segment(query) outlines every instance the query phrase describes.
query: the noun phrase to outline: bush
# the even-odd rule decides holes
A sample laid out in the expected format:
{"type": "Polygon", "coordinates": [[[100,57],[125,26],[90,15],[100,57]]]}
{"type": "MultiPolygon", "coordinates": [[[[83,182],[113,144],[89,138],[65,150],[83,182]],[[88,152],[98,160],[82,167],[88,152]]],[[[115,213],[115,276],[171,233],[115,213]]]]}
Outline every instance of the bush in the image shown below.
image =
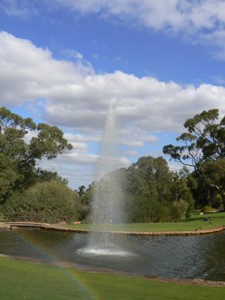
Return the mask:
{"type": "Polygon", "coordinates": [[[127,222],[156,222],[177,221],[185,214],[187,206],[179,205],[169,201],[160,201],[156,199],[148,197],[141,196],[137,197],[133,196],[134,197],[130,196],[129,199],[131,203],[127,205],[129,212],[128,218],[127,222]]]}
{"type": "Polygon", "coordinates": [[[171,215],[172,221],[174,221],[176,222],[183,218],[186,215],[188,218],[188,208],[189,204],[185,201],[184,200],[180,200],[178,201],[174,201],[172,205],[171,211],[171,215]]]}
{"type": "Polygon", "coordinates": [[[211,211],[212,211],[212,207],[209,205],[205,205],[201,210],[201,212],[207,213],[211,211]]]}
{"type": "Polygon", "coordinates": [[[59,182],[51,181],[47,182],[38,183],[28,189],[23,193],[18,193],[13,195],[7,202],[5,206],[5,214],[6,218],[10,221],[32,221],[37,222],[58,223],[61,221],[71,222],[78,218],[78,211],[77,196],[75,192],[74,192],[64,184],[59,182]]]}

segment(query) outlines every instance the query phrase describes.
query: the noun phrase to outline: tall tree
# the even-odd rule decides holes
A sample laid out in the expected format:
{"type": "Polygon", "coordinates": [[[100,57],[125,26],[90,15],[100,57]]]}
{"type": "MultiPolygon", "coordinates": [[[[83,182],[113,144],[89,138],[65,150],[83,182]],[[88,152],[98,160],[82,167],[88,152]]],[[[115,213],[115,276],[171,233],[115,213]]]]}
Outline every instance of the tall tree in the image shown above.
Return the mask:
{"type": "Polygon", "coordinates": [[[180,175],[177,179],[174,174],[170,171],[167,163],[165,159],[161,157],[154,158],[150,156],[146,157],[142,157],[127,170],[127,190],[128,194],[127,201],[127,206],[129,209],[129,217],[132,222],[143,222],[174,221],[179,220],[186,212],[190,203],[191,205],[191,199],[190,192],[187,187],[185,178],[180,175]]]}
{"type": "MultiPolygon", "coordinates": [[[[172,181],[172,174],[169,170],[169,168],[165,159],[161,157],[156,158],[149,156],[145,157],[141,157],[136,163],[132,164],[132,166],[128,168],[128,179],[130,183],[130,189],[136,189],[137,194],[144,194],[148,196],[152,195],[155,199],[164,199],[168,198],[169,191],[168,187],[169,187],[172,181]]],[[[132,191],[135,193],[135,190],[132,191]]]]}
{"type": "Polygon", "coordinates": [[[4,178],[5,182],[1,181],[5,191],[9,190],[1,200],[4,202],[6,200],[6,196],[10,189],[14,190],[29,186],[34,183],[40,170],[36,168],[36,165],[42,158],[51,159],[55,158],[59,154],[66,150],[72,149],[72,147],[63,136],[63,132],[55,126],[51,126],[43,123],[39,124],[35,124],[31,118],[25,118],[13,113],[8,109],[4,107],[0,107],[0,154],[1,152],[0,163],[3,166],[0,171],[0,178],[4,178]],[[10,183],[6,181],[10,172],[13,174],[10,179],[10,183]],[[28,139],[32,132],[33,138],[28,139]]]}
{"type": "Polygon", "coordinates": [[[218,121],[219,117],[219,113],[218,109],[212,109],[195,115],[194,117],[187,120],[184,124],[184,127],[188,130],[175,139],[182,144],[181,146],[169,144],[163,147],[164,154],[170,155],[172,159],[184,165],[193,167],[197,171],[200,162],[210,159],[210,160],[215,160],[225,156],[225,117],[218,121]]]}
{"type": "Polygon", "coordinates": [[[181,146],[175,145],[166,145],[163,149],[164,154],[168,154],[174,160],[184,165],[193,167],[194,169],[192,176],[197,180],[197,192],[194,193],[199,198],[202,205],[211,203],[216,188],[221,197],[225,198],[223,185],[218,181],[218,177],[224,177],[224,164],[220,164],[221,168],[218,168],[218,162],[222,162],[225,156],[225,115],[223,118],[219,118],[219,113],[218,109],[212,109],[195,115],[194,117],[187,120],[184,124],[184,126],[188,131],[183,133],[175,140],[181,142],[181,146]],[[209,174],[216,174],[216,176],[212,176],[209,174]]]}

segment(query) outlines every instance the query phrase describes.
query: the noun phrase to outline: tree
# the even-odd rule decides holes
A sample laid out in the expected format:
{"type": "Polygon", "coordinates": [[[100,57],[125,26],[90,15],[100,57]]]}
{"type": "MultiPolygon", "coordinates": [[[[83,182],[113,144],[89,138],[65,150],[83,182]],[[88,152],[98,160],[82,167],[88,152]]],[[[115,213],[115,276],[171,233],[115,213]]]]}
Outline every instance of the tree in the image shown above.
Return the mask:
{"type": "Polygon", "coordinates": [[[13,164],[9,157],[8,157],[2,153],[0,153],[0,204],[4,203],[5,199],[9,197],[11,194],[16,181],[17,181],[19,176],[13,167],[13,164]]]}
{"type": "Polygon", "coordinates": [[[180,177],[176,179],[176,192],[175,189],[175,175],[170,171],[165,159],[161,157],[154,158],[150,156],[146,157],[142,157],[127,170],[127,192],[128,196],[126,196],[127,200],[126,206],[129,207],[129,217],[131,222],[148,222],[171,221],[176,221],[182,217],[186,212],[189,206],[188,202],[190,197],[190,194],[186,185],[186,180],[180,177]]]}
{"type": "Polygon", "coordinates": [[[132,164],[132,166],[128,168],[128,179],[130,183],[130,188],[135,190],[132,192],[138,192],[138,194],[144,194],[148,196],[152,195],[151,196],[157,199],[162,200],[168,199],[169,191],[168,187],[169,187],[172,181],[172,174],[169,170],[167,163],[165,159],[161,157],[155,158],[150,156],[146,157],[141,157],[136,163],[132,164]]]}
{"type": "Polygon", "coordinates": [[[166,160],[161,157],[156,158],[149,156],[147,157],[141,157],[137,162],[132,164],[129,168],[121,168],[113,171],[105,175],[102,179],[97,182],[93,182],[86,190],[84,186],[80,186],[77,191],[78,197],[81,207],[81,213],[82,219],[86,219],[91,205],[93,209],[93,199],[96,197],[101,200],[101,208],[97,210],[98,219],[101,223],[103,216],[101,209],[107,209],[107,201],[116,201],[113,205],[115,209],[111,214],[111,218],[112,222],[117,222],[121,220],[128,222],[147,222],[170,221],[176,221],[185,215],[192,201],[190,190],[187,186],[187,170],[182,170],[179,175],[175,176],[169,169],[166,160]]]}
{"type": "Polygon", "coordinates": [[[46,182],[41,182],[34,185],[23,192],[14,193],[3,207],[6,218],[11,221],[31,221],[53,223],[58,223],[61,221],[71,222],[79,218],[79,204],[77,198],[77,194],[68,187],[65,184],[53,181],[46,182]]]}
{"type": "Polygon", "coordinates": [[[193,203],[193,199],[190,186],[190,180],[192,179],[190,176],[189,169],[188,171],[187,167],[183,167],[180,171],[177,172],[173,172],[173,179],[172,184],[170,190],[171,190],[171,194],[173,201],[177,201],[184,200],[188,202],[191,206],[193,203]]]}
{"type": "Polygon", "coordinates": [[[6,171],[5,166],[0,172],[7,172],[1,176],[7,178],[10,171],[13,174],[12,179],[8,182],[2,183],[5,190],[8,189],[7,193],[5,192],[1,199],[2,202],[6,201],[9,190],[14,191],[20,189],[29,187],[36,182],[37,178],[40,174],[40,170],[36,168],[37,162],[43,158],[52,159],[56,157],[64,151],[72,149],[72,147],[63,136],[63,132],[55,126],[51,126],[43,123],[39,124],[35,124],[31,118],[23,118],[18,115],[13,113],[8,109],[1,107],[0,110],[0,142],[1,164],[8,165],[8,171],[6,171]],[[32,134],[33,136],[30,140],[28,137],[32,134]]]}
{"type": "Polygon", "coordinates": [[[178,220],[182,217],[183,217],[184,213],[187,218],[190,216],[190,210],[193,209],[194,205],[194,201],[190,185],[193,186],[192,180],[193,182],[193,180],[191,176],[187,167],[183,167],[179,172],[173,172],[173,181],[170,188],[171,194],[171,198],[174,204],[174,210],[173,208],[174,218],[178,220]]]}
{"type": "Polygon", "coordinates": [[[204,161],[199,167],[199,173],[200,171],[202,177],[204,177],[204,181],[206,185],[206,189],[205,189],[207,192],[206,196],[207,202],[205,203],[213,207],[220,208],[225,207],[225,158],[219,158],[215,161],[211,160],[204,161]]]}
{"type": "Polygon", "coordinates": [[[183,133],[175,139],[183,144],[180,146],[175,146],[170,144],[163,147],[164,154],[170,155],[172,159],[184,165],[193,167],[196,171],[201,162],[209,159],[214,160],[225,156],[225,116],[218,122],[219,114],[218,109],[212,109],[196,115],[192,118],[188,119],[184,124],[184,126],[188,132],[183,133]]]}
{"type": "Polygon", "coordinates": [[[77,188],[79,189],[74,191],[78,194],[77,195],[78,199],[80,208],[79,210],[80,212],[79,216],[79,220],[83,220],[87,221],[88,215],[89,217],[90,209],[90,201],[92,196],[91,195],[92,191],[91,193],[92,188],[91,185],[86,189],[87,188],[83,185],[81,185],[81,186],[77,188]]]}
{"type": "Polygon", "coordinates": [[[182,143],[181,146],[168,145],[164,146],[163,150],[164,154],[168,154],[174,160],[186,166],[193,167],[194,170],[192,174],[197,183],[196,190],[194,193],[197,201],[203,205],[210,205],[212,198],[211,196],[215,194],[215,188],[222,197],[224,197],[224,188],[222,184],[218,182],[218,178],[223,176],[225,165],[218,162],[222,162],[225,156],[225,117],[219,119],[219,113],[218,109],[212,109],[195,115],[194,117],[187,120],[184,124],[184,126],[187,130],[187,132],[181,134],[176,140],[182,143]],[[212,174],[218,174],[213,177],[212,174]]]}

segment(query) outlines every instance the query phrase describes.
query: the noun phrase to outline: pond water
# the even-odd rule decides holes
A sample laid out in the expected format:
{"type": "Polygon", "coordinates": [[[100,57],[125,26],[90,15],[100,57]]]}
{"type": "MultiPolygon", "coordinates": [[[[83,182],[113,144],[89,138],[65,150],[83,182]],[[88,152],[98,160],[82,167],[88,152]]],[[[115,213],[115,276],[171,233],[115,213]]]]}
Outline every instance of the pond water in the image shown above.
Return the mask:
{"type": "MultiPolygon", "coordinates": [[[[63,261],[96,268],[110,269],[149,276],[158,276],[188,278],[201,278],[209,280],[220,280],[225,281],[225,231],[215,234],[196,236],[141,236],[123,235],[117,234],[113,236],[114,243],[120,246],[121,251],[119,253],[113,253],[104,255],[103,251],[100,256],[96,251],[87,251],[87,234],[68,232],[52,231],[30,228],[17,228],[19,229],[9,231],[5,230],[0,230],[0,254],[20,256],[42,259],[49,261],[63,261]]],[[[98,240],[100,234],[95,234],[96,240],[98,240]]]]}

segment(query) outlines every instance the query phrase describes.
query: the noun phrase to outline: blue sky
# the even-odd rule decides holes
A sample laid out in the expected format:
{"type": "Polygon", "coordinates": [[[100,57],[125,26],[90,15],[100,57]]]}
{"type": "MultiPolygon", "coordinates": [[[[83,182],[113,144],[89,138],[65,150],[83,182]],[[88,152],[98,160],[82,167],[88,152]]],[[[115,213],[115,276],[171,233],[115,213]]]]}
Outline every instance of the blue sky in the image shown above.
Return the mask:
{"type": "MultiPolygon", "coordinates": [[[[0,105],[5,106],[22,115],[31,117],[37,122],[44,122],[60,127],[65,133],[66,138],[75,146],[73,150],[48,163],[43,162],[39,165],[56,172],[69,180],[70,187],[75,188],[82,184],[87,185],[94,181],[102,134],[109,106],[112,101],[119,126],[118,131],[119,157],[117,158],[118,166],[128,166],[142,156],[147,155],[158,156],[162,155],[162,147],[169,143],[175,143],[175,139],[183,130],[182,125],[187,118],[210,108],[218,108],[223,116],[225,111],[225,1],[221,0],[188,1],[184,0],[110,0],[0,0],[0,105]]],[[[173,162],[169,162],[171,169],[178,168],[173,162]]]]}

